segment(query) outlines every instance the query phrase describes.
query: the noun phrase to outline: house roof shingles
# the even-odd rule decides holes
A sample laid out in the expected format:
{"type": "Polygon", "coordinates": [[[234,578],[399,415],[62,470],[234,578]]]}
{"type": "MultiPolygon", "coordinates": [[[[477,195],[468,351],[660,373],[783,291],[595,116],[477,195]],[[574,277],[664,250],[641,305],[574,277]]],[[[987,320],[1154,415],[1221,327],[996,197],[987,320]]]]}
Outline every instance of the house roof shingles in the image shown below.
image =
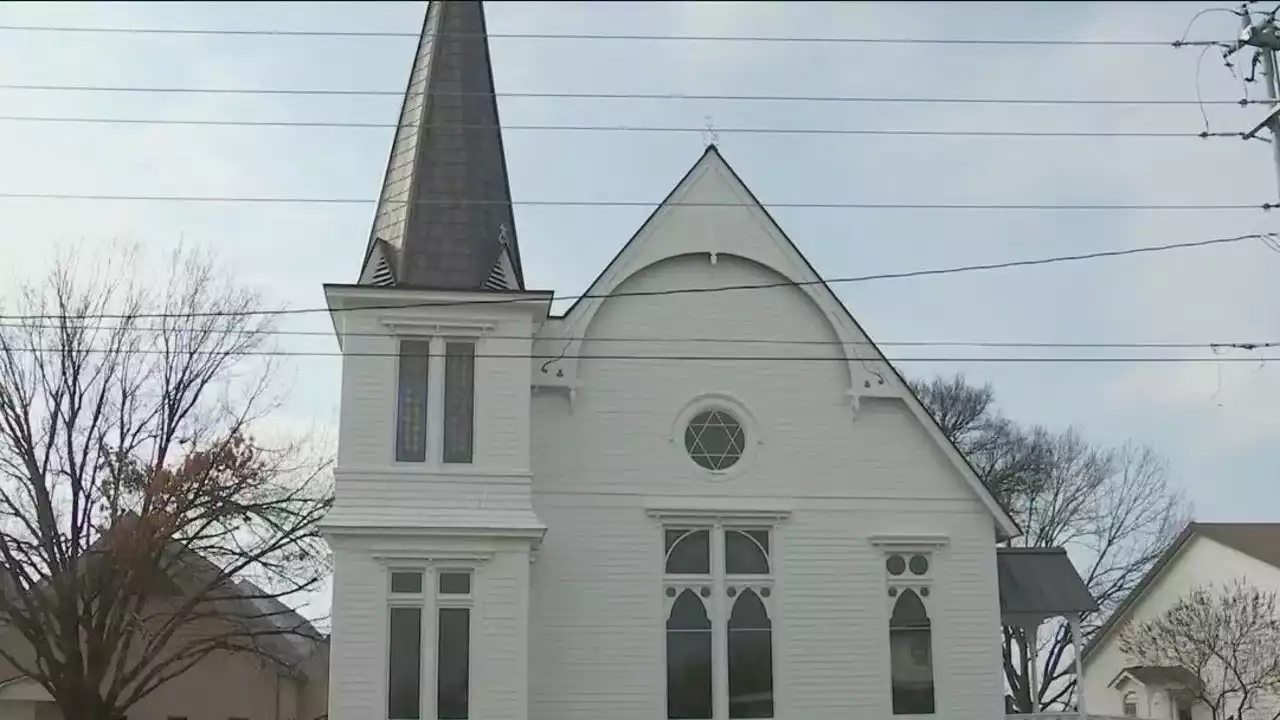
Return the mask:
{"type": "Polygon", "coordinates": [[[1003,547],[997,549],[997,566],[1001,614],[1047,617],[1097,611],[1098,605],[1069,559],[1064,548],[1015,548],[1003,547]]]}
{"type": "Polygon", "coordinates": [[[1192,523],[1197,533],[1268,564],[1280,568],[1280,523],[1192,523]]]}

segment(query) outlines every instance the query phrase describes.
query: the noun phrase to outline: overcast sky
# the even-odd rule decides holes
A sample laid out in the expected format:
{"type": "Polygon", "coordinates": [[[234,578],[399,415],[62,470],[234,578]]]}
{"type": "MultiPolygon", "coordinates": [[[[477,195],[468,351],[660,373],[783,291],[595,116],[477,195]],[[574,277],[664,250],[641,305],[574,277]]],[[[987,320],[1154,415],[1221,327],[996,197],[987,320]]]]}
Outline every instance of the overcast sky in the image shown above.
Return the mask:
{"type": "MultiPolygon", "coordinates": [[[[767,127],[1199,132],[1205,124],[1196,106],[1050,106],[501,98],[503,124],[703,126],[710,115],[723,154],[765,203],[1230,204],[1275,201],[1277,189],[1268,146],[1234,139],[1006,138],[734,134],[731,127],[767,127]]],[[[742,95],[1156,99],[1196,99],[1197,48],[609,41],[495,38],[491,41],[498,92],[664,93],[742,95]]],[[[1280,339],[1280,254],[1253,243],[1049,267],[842,286],[837,291],[873,338],[883,341],[1250,342],[1280,339]]],[[[956,372],[993,383],[1008,415],[1057,428],[1076,425],[1097,442],[1150,442],[1165,456],[1204,520],[1280,520],[1280,368],[1251,362],[1192,365],[910,363],[899,366],[910,376],[956,372]]],[[[0,122],[0,192],[372,198],[379,189],[391,129],[230,127],[0,122]]],[[[489,32],[768,36],[958,37],[1175,40],[1204,3],[489,3],[489,32]]],[[[292,307],[323,306],[322,283],[356,280],[373,205],[210,205],[0,200],[0,290],[12,287],[9,271],[38,272],[62,242],[131,239],[160,250],[184,242],[212,248],[250,283],[292,307]]],[[[824,276],[835,277],[1178,242],[1276,229],[1280,218],[1259,211],[1191,212],[916,211],[783,208],[774,215],[824,276]]],[[[0,83],[69,85],[403,90],[415,44],[412,38],[212,37],[0,31],[0,83]]],[[[700,133],[539,132],[512,130],[504,139],[516,199],[659,201],[703,151],[700,133]]],[[[0,5],[0,24],[418,31],[425,3],[23,3],[0,5]]],[[[314,97],[0,91],[0,115],[264,120],[394,122],[397,96],[314,97]]],[[[529,287],[581,293],[649,213],[649,207],[519,207],[515,212],[529,287]]],[[[287,428],[337,422],[338,360],[299,358],[290,369],[295,395],[277,421],[287,428]]],[[[1236,100],[1243,87],[1210,51],[1199,74],[1204,99],[1236,100]]],[[[1222,105],[1207,108],[1213,131],[1246,129],[1263,110],[1222,105]]],[[[1192,37],[1231,38],[1238,22],[1224,12],[1199,18],[1192,37]]],[[[983,354],[951,348],[885,348],[891,356],[983,354]]],[[[336,351],[332,337],[290,338],[290,349],[336,351]]],[[[327,330],[327,317],[288,319],[288,329],[327,330]]],[[[991,357],[1029,352],[991,349],[991,357]]]]}

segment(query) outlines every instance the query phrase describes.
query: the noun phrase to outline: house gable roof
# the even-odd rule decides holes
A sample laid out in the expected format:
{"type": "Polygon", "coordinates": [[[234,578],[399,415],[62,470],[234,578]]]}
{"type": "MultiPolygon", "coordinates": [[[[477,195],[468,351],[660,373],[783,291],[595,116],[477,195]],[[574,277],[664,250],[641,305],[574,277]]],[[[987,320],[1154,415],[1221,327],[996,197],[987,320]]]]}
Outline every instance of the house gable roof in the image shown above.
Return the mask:
{"type": "MultiPolygon", "coordinates": [[[[565,327],[584,331],[610,291],[647,265],[672,255],[645,254],[654,228],[671,212],[686,206],[732,205],[752,213],[774,243],[768,258],[743,254],[745,258],[770,267],[808,295],[824,311],[849,360],[851,374],[849,391],[855,410],[860,396],[899,397],[993,518],[999,540],[1015,537],[1021,532],[1013,518],[981,480],[962,454],[946,437],[900,373],[888,361],[845,306],[720,153],[718,147],[711,144],[576,302],[562,316],[565,327]],[[703,192],[696,201],[689,199],[694,192],[703,192]]],[[[561,357],[575,370],[583,333],[578,331],[575,338],[566,343],[561,357]]],[[[712,252],[742,254],[731,239],[712,238],[710,242],[720,242],[712,252]]]]}
{"type": "Polygon", "coordinates": [[[1275,567],[1280,568],[1280,523],[1194,523],[1196,530],[1199,534],[1275,567]]]}
{"type": "MultiPolygon", "coordinates": [[[[205,597],[229,618],[237,618],[242,622],[258,653],[274,662],[285,675],[299,676],[305,673],[305,665],[319,647],[327,642],[327,637],[297,611],[287,606],[277,597],[250,581],[224,577],[222,569],[203,555],[176,540],[170,540],[161,550],[162,561],[170,582],[180,589],[185,582],[200,583],[216,579],[218,584],[210,589],[205,597]]],[[[127,531],[141,519],[137,513],[127,512],[90,545],[81,556],[80,571],[104,560],[111,551],[111,538],[127,531]]],[[[48,578],[40,578],[36,590],[47,589],[48,578]]],[[[11,584],[7,591],[14,592],[11,584]]]]}
{"type": "Polygon", "coordinates": [[[1124,680],[1128,679],[1147,687],[1157,688],[1170,687],[1192,690],[1199,687],[1200,681],[1196,675],[1185,668],[1179,667],[1155,666],[1131,666],[1123,669],[1108,683],[1108,687],[1116,688],[1124,680]]]}
{"type": "Polygon", "coordinates": [[[1136,605],[1143,595],[1196,537],[1204,537],[1280,569],[1280,523],[1206,523],[1190,522],[1169,544],[1138,583],[1121,602],[1093,635],[1083,649],[1082,659],[1087,661],[1095,650],[1113,633],[1120,622],[1136,605]]]}

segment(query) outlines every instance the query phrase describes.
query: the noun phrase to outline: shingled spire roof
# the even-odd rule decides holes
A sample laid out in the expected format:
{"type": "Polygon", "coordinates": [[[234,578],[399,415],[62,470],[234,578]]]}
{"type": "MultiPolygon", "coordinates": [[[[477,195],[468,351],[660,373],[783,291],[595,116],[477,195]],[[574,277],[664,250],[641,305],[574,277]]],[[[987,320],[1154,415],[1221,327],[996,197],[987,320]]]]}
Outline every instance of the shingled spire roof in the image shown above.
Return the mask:
{"type": "Polygon", "coordinates": [[[431,0],[428,5],[359,280],[360,284],[413,286],[461,290],[524,289],[502,141],[483,9],[480,0],[431,0]]]}

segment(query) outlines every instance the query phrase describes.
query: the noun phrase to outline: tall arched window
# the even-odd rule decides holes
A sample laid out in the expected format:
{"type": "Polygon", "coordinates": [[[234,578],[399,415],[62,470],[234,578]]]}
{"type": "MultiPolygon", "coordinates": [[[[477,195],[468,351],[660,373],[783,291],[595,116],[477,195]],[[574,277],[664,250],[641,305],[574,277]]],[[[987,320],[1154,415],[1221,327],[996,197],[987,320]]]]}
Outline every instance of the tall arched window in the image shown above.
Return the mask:
{"type": "Polygon", "coordinates": [[[774,713],[771,623],[764,604],[754,590],[747,589],[739,594],[733,605],[727,628],[729,704],[729,718],[772,718],[774,713]]]}
{"type": "Polygon", "coordinates": [[[757,527],[725,527],[712,522],[710,527],[664,529],[664,605],[666,609],[667,720],[749,720],[774,717],[772,626],[769,614],[774,588],[770,551],[771,530],[757,527]]]}
{"type": "Polygon", "coordinates": [[[935,712],[934,684],[931,645],[931,624],[925,606],[915,591],[910,589],[902,589],[899,594],[893,608],[890,623],[892,701],[894,714],[931,714],[935,712]]]}
{"type": "Polygon", "coordinates": [[[668,718],[675,720],[704,720],[712,718],[712,629],[710,620],[701,600],[692,589],[685,589],[676,598],[669,613],[666,625],[667,691],[668,718]]]}

